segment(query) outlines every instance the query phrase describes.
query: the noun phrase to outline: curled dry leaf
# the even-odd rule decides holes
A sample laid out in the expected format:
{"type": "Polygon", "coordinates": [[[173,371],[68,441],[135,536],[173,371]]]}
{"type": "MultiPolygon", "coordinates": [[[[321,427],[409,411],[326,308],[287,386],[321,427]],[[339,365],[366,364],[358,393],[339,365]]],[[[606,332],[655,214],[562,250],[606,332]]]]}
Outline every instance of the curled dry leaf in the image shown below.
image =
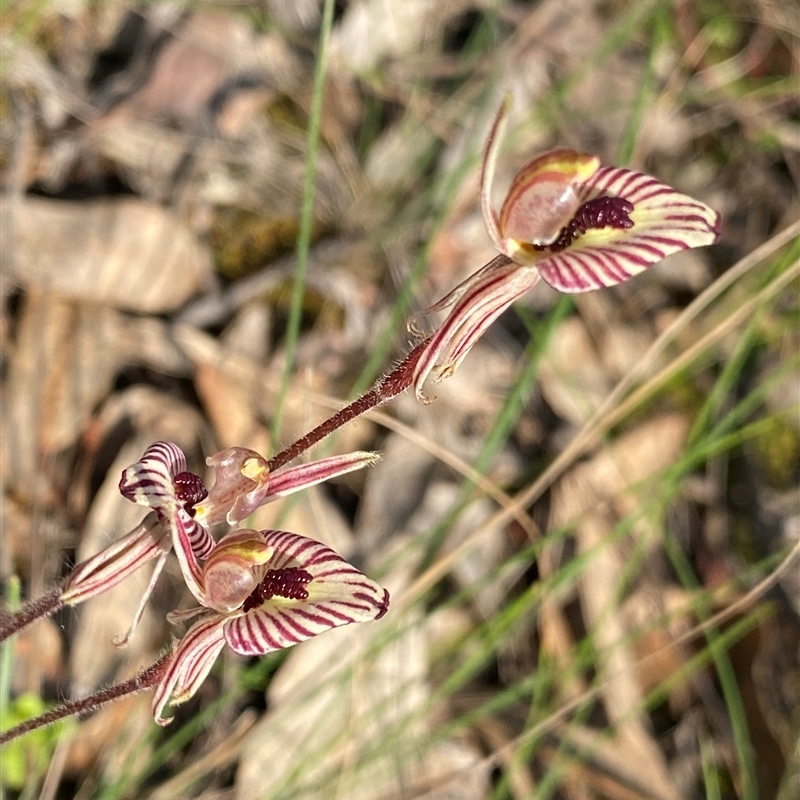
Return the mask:
{"type": "Polygon", "coordinates": [[[598,652],[598,672],[608,679],[603,686],[603,695],[606,712],[615,729],[615,739],[619,749],[631,755],[636,763],[636,777],[641,788],[651,787],[656,797],[680,800],[680,793],[672,781],[664,755],[655,737],[644,709],[644,692],[638,681],[634,653],[625,643],[629,634],[622,613],[615,605],[619,578],[625,571],[625,562],[622,553],[611,545],[602,546],[612,536],[613,525],[600,515],[590,515],[579,527],[577,532],[581,552],[595,551],[587,561],[579,588],[585,620],[598,652]]]}
{"type": "Polygon", "coordinates": [[[27,197],[15,214],[13,231],[14,259],[8,275],[25,288],[144,313],[160,313],[173,310],[211,283],[212,267],[209,253],[175,214],[159,206],[135,199],[110,199],[102,201],[74,203],[27,197]]]}
{"type": "Polygon", "coordinates": [[[23,497],[29,496],[43,479],[39,457],[50,456],[73,444],[88,421],[93,410],[110,389],[114,373],[119,363],[119,338],[120,314],[111,308],[76,303],[46,295],[28,294],[23,301],[15,347],[12,352],[2,411],[4,435],[0,439],[5,481],[23,497]]]}
{"type": "Polygon", "coordinates": [[[364,171],[365,176],[376,192],[376,197],[381,192],[389,192],[409,188],[421,175],[421,165],[424,161],[424,155],[435,143],[436,137],[429,127],[416,118],[406,116],[380,136],[371,148],[367,157],[364,171]]]}
{"type": "MultiPolygon", "coordinates": [[[[355,771],[342,770],[342,764],[359,762],[382,737],[377,725],[384,731],[418,710],[428,697],[425,644],[417,619],[388,646],[366,659],[365,650],[375,636],[376,626],[349,626],[333,630],[291,651],[270,685],[268,696],[269,710],[249,734],[244,746],[237,776],[236,800],[254,800],[262,795],[265,786],[270,786],[277,796],[291,788],[334,785],[334,775],[346,773],[347,789],[342,796],[362,799],[367,797],[371,779],[374,797],[387,796],[393,787],[375,773],[378,762],[384,767],[384,759],[374,760],[355,771]]],[[[390,759],[400,771],[406,766],[406,758],[392,752],[390,759]]],[[[421,731],[416,725],[412,737],[415,741],[421,731]]]]}
{"type": "MultiPolygon", "coordinates": [[[[188,326],[178,326],[175,330],[175,340],[184,351],[196,364],[214,366],[224,376],[228,385],[243,396],[251,397],[257,412],[267,419],[272,419],[280,378],[280,370],[274,367],[264,369],[250,359],[221,344],[218,340],[203,332],[188,326]],[[254,387],[258,388],[256,395],[252,394],[254,387]]],[[[282,439],[288,443],[298,438],[329,415],[330,409],[336,407],[336,401],[330,400],[332,386],[313,362],[304,367],[302,374],[293,377],[286,403],[282,439]],[[321,401],[323,392],[327,397],[321,401]]],[[[342,452],[364,449],[359,446],[370,437],[369,423],[362,422],[342,429],[337,439],[337,449],[342,452]]]]}
{"type": "Polygon", "coordinates": [[[265,0],[264,5],[268,8],[270,16],[276,23],[276,27],[279,31],[297,33],[302,32],[313,33],[319,25],[320,11],[320,4],[315,0],[296,0],[291,3],[287,3],[282,0],[265,0]]]}
{"type": "MultiPolygon", "coordinates": [[[[502,564],[510,551],[507,532],[504,527],[492,526],[485,531],[476,545],[453,564],[451,577],[461,590],[474,593],[472,601],[479,617],[488,619],[498,612],[511,587],[526,567],[520,563],[502,564]]],[[[442,518],[453,508],[458,507],[460,491],[456,483],[441,481],[430,482],[425,498],[413,520],[420,536],[435,526],[437,520],[442,518]]],[[[458,549],[474,532],[490,520],[494,506],[488,498],[479,498],[469,505],[454,523],[443,546],[443,553],[448,553],[458,549]]]]}
{"type": "Polygon", "coordinates": [[[245,386],[232,380],[225,372],[214,365],[201,363],[197,365],[194,384],[214,430],[217,441],[222,448],[236,446],[243,441],[259,452],[268,452],[270,448],[268,435],[263,425],[256,417],[257,406],[253,399],[257,396],[257,385],[245,386]]]}
{"type": "Polygon", "coordinates": [[[390,537],[406,529],[410,519],[422,505],[433,475],[434,461],[433,457],[405,438],[397,434],[390,434],[381,448],[382,461],[366,473],[357,526],[357,538],[365,552],[376,553],[390,541],[390,537]]]}
{"type": "Polygon", "coordinates": [[[146,82],[109,112],[108,118],[134,118],[155,122],[169,120],[192,121],[204,113],[210,113],[212,104],[223,90],[225,82],[235,79],[242,71],[254,68],[256,61],[255,38],[249,25],[242,19],[230,14],[215,12],[191,13],[182,24],[170,26],[172,34],[158,51],[146,82]]]}
{"type": "MultiPolygon", "coordinates": [[[[211,118],[228,101],[244,89],[262,86],[288,91],[295,87],[302,67],[283,37],[274,33],[257,35],[243,18],[223,12],[199,12],[187,15],[182,22],[169,21],[168,30],[170,35],[157,51],[145,83],[130,94],[103,118],[101,126],[113,120],[135,119],[157,124],[169,121],[185,124],[211,118]]],[[[148,16],[151,27],[163,27],[157,18],[164,8],[157,8],[139,13],[148,16]]]]}

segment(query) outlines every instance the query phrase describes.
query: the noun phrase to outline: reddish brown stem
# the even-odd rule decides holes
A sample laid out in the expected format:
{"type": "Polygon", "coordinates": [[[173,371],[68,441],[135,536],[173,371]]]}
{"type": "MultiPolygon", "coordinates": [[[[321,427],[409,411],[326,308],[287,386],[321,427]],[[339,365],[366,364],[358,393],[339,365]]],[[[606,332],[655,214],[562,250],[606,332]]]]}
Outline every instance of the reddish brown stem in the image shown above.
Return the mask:
{"type": "Polygon", "coordinates": [[[173,655],[171,651],[130,679],[113,685],[81,699],[66,702],[33,719],[29,720],[0,733],[0,746],[27,733],[73,715],[79,715],[84,718],[90,715],[103,706],[122,697],[152,688],[158,683],[168,666],[173,655]]]}
{"type": "MultiPolygon", "coordinates": [[[[368,411],[396,397],[412,384],[415,367],[424,349],[431,340],[427,338],[415,347],[387,374],[376,382],[370,390],[334,414],[308,433],[268,461],[271,472],[291,461],[347,423],[368,411]]],[[[17,612],[0,611],[0,643],[37,619],[48,616],[61,608],[62,587],[56,587],[45,595],[27,604],[17,612]]]]}
{"type": "Polygon", "coordinates": [[[273,471],[286,464],[353,419],[397,396],[410,386],[413,380],[414,369],[424,349],[430,343],[430,337],[417,345],[386,375],[377,381],[371,389],[324,421],[318,426],[270,459],[268,463],[269,469],[273,471]]]}
{"type": "Polygon", "coordinates": [[[18,632],[37,619],[46,617],[58,611],[62,607],[61,596],[63,587],[57,586],[44,595],[27,603],[16,612],[0,611],[0,643],[12,635],[18,632]]]}

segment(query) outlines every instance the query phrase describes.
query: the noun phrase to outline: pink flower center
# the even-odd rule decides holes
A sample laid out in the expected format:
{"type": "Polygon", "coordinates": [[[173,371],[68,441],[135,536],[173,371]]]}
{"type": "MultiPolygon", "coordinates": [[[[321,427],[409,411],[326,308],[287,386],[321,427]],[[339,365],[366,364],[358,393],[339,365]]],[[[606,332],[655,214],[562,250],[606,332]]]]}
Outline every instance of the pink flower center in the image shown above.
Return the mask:
{"type": "Polygon", "coordinates": [[[634,224],[629,215],[634,209],[633,204],[628,200],[618,197],[602,196],[586,202],[579,207],[571,221],[560,232],[557,238],[550,245],[533,245],[536,251],[560,252],[568,247],[581,235],[592,229],[602,229],[608,226],[619,229],[630,229],[634,224]]]}
{"type": "Polygon", "coordinates": [[[304,586],[312,581],[312,574],[298,567],[274,569],[268,570],[263,579],[244,602],[242,610],[246,612],[261,605],[272,597],[280,597],[297,600],[306,600],[309,594],[304,586]]]}
{"type": "Polygon", "coordinates": [[[194,518],[194,505],[206,498],[208,496],[208,492],[201,478],[193,473],[187,471],[176,474],[173,480],[173,486],[176,498],[183,506],[189,515],[194,518]]]}

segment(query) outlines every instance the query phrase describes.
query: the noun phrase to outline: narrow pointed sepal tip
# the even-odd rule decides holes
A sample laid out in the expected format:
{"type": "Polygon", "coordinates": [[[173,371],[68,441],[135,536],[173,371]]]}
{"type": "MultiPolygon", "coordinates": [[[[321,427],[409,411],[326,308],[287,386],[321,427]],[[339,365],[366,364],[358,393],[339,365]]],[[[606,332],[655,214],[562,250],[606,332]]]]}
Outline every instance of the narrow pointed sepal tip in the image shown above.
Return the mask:
{"type": "Polygon", "coordinates": [[[390,604],[390,595],[387,589],[383,589],[383,596],[381,601],[378,607],[377,615],[373,618],[376,621],[381,619],[388,613],[390,604]]]}
{"type": "Polygon", "coordinates": [[[438,397],[435,395],[428,396],[422,392],[421,387],[418,387],[415,391],[415,397],[420,404],[425,405],[429,405],[434,402],[438,397]]]}

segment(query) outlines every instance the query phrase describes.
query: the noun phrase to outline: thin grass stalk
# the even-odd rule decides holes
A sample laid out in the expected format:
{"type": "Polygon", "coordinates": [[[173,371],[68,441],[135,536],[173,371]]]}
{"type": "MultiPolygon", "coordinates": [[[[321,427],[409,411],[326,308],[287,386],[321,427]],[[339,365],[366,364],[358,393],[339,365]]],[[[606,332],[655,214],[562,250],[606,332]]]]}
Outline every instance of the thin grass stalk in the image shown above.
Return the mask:
{"type": "Polygon", "coordinates": [[[297,265],[292,290],[291,301],[285,336],[285,359],[280,390],[277,399],[271,429],[273,443],[279,441],[285,402],[293,369],[299,333],[308,267],[314,203],[324,87],[327,70],[327,49],[333,22],[334,0],[325,0],[315,68],[309,120],[306,169],[297,243],[297,265]]]}

